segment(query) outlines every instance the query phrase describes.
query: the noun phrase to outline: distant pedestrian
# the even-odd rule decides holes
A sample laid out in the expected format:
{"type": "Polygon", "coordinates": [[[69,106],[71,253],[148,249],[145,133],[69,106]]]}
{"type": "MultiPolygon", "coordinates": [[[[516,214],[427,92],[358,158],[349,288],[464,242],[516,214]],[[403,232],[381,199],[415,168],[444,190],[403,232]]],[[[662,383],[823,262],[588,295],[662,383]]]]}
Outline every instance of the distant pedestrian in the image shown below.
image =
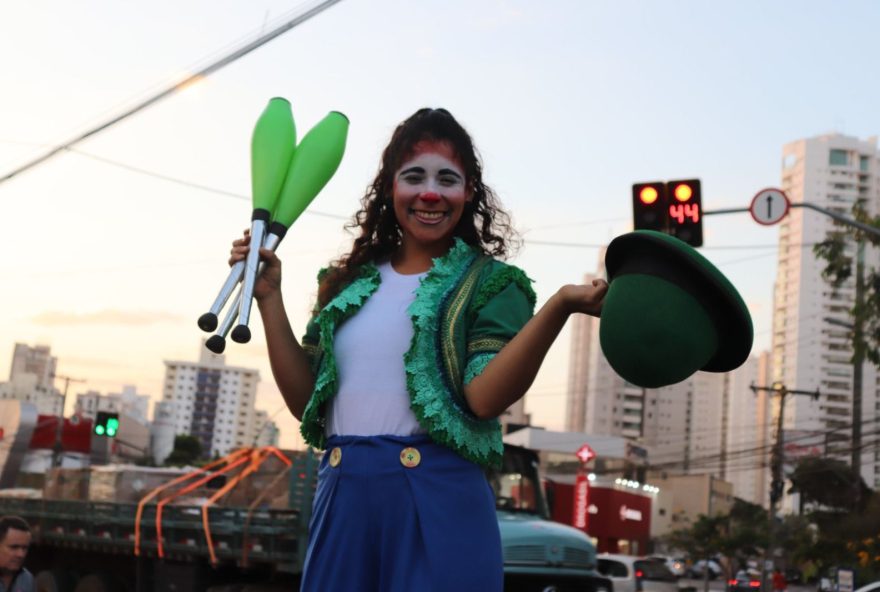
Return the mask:
{"type": "Polygon", "coordinates": [[[772,578],[772,586],[774,592],[784,592],[787,588],[787,584],[785,576],[779,568],[776,568],[773,573],[772,578]]]}
{"type": "Polygon", "coordinates": [[[35,592],[34,577],[23,565],[31,543],[31,534],[29,525],[24,519],[14,516],[2,516],[0,520],[0,592],[35,592]]]}

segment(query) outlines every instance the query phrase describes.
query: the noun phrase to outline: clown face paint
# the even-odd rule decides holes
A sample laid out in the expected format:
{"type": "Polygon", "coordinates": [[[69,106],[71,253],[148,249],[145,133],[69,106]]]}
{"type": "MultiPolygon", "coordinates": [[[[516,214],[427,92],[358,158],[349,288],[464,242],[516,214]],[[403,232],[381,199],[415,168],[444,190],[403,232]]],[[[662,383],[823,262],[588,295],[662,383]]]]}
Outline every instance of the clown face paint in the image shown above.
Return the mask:
{"type": "Polygon", "coordinates": [[[420,142],[415,147],[412,154],[395,174],[393,190],[393,205],[395,214],[402,231],[402,246],[405,253],[425,253],[432,257],[440,256],[449,248],[455,228],[461,218],[466,203],[470,198],[464,172],[450,146],[444,142],[420,142]]]}

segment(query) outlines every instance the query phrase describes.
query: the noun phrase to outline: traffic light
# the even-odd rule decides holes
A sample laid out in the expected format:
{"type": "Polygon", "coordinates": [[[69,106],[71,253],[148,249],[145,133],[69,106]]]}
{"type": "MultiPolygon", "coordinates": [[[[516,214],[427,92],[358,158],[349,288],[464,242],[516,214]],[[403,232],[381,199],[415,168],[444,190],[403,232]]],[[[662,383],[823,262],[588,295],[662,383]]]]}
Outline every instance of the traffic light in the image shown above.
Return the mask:
{"type": "Polygon", "coordinates": [[[119,422],[118,413],[112,412],[107,412],[99,411],[97,414],[93,430],[94,434],[100,436],[104,436],[112,438],[116,436],[119,426],[119,422]]]}
{"type": "Polygon", "coordinates": [[[701,246],[703,242],[702,231],[702,220],[701,187],[699,178],[666,182],[666,189],[668,204],[667,210],[668,214],[668,233],[692,246],[697,247],[701,246]]]}
{"type": "Polygon", "coordinates": [[[652,230],[662,232],[667,232],[667,188],[665,183],[657,182],[632,184],[633,209],[634,230],[652,230]]]}

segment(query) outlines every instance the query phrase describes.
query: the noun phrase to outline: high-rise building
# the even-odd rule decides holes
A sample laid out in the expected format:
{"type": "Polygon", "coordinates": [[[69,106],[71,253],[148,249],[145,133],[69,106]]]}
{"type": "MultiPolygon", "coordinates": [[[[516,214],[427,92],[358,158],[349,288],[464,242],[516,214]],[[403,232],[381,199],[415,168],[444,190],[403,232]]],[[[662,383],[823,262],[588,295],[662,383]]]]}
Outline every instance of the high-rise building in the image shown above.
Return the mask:
{"type": "Polygon", "coordinates": [[[0,384],[0,399],[11,399],[33,403],[37,408],[38,413],[46,415],[61,415],[62,411],[63,399],[61,392],[54,387],[53,382],[58,359],[53,356],[49,347],[40,345],[32,347],[21,343],[15,343],[13,357],[8,381],[0,384]]]}
{"type": "MultiPolygon", "coordinates": [[[[824,441],[825,454],[850,462],[853,445],[853,421],[862,426],[861,473],[869,487],[880,487],[880,451],[875,434],[880,406],[877,369],[867,361],[862,368],[862,387],[858,393],[854,387],[854,371],[848,325],[852,323],[850,312],[855,301],[855,277],[835,291],[821,276],[825,262],[814,255],[811,245],[824,241],[830,233],[841,232],[851,235],[851,229],[820,212],[801,207],[792,209],[780,225],[778,268],[774,296],[772,352],[773,378],[788,389],[817,390],[822,394],[817,402],[810,397],[790,396],[786,398],[783,417],[785,431],[819,434],[824,441]],[[861,399],[861,417],[853,417],[854,396],[861,399]]],[[[880,157],[875,136],[865,141],[839,134],[828,134],[789,143],[783,147],[782,186],[792,203],[807,203],[850,217],[857,201],[872,217],[880,213],[880,157]]],[[[877,250],[869,246],[863,251],[866,268],[876,268],[880,262],[877,250]]],[[[855,261],[858,249],[851,240],[844,251],[855,261]]],[[[779,407],[779,397],[773,397],[774,414],[779,407]]]]}
{"type": "Polygon", "coordinates": [[[752,390],[752,385],[765,386],[771,385],[770,366],[770,354],[766,351],[747,360],[742,366],[729,375],[726,420],[723,425],[725,461],[722,468],[723,478],[732,484],[735,496],[747,501],[765,506],[769,506],[770,476],[769,463],[774,431],[771,413],[771,399],[768,391],[759,389],[752,390]]]}
{"type": "MultiPolygon", "coordinates": [[[[596,361],[596,356],[592,355],[593,350],[598,346],[598,318],[588,315],[579,314],[570,316],[571,330],[570,361],[569,365],[568,388],[566,395],[565,424],[565,431],[574,432],[584,432],[587,413],[585,406],[588,400],[587,391],[588,387],[591,383],[591,376],[595,382],[596,368],[589,365],[596,361]]],[[[588,286],[596,276],[589,274],[585,274],[583,283],[588,286]]],[[[591,418],[594,413],[590,412],[591,418]]]]}
{"type": "Polygon", "coordinates": [[[254,417],[255,425],[255,434],[254,438],[255,446],[261,447],[264,446],[278,446],[280,433],[276,423],[269,418],[268,412],[261,410],[257,410],[254,417]]]}
{"type": "Polygon", "coordinates": [[[154,440],[154,450],[172,450],[174,435],[188,434],[196,437],[200,440],[204,457],[222,456],[239,447],[253,446],[256,434],[255,409],[256,392],[260,377],[257,369],[227,366],[223,355],[214,354],[201,345],[199,362],[178,361],[165,361],[165,375],[162,404],[163,421],[170,423],[174,429],[154,430],[153,436],[164,440],[154,440]],[[164,441],[170,437],[171,443],[164,441]]]}
{"type": "Polygon", "coordinates": [[[51,355],[51,347],[43,345],[31,346],[21,343],[15,343],[9,379],[13,381],[17,375],[30,374],[36,376],[36,386],[52,387],[57,365],[57,358],[51,355]]]}

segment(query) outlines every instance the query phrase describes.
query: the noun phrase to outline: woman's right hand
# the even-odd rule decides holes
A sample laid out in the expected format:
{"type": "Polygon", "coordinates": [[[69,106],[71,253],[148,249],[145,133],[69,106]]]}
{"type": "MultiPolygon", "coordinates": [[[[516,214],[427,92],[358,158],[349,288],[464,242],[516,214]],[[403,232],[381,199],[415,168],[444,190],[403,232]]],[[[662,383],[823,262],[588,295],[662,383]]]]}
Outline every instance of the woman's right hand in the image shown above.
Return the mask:
{"type": "MultiPolygon", "coordinates": [[[[281,261],[271,249],[260,248],[260,258],[263,264],[262,271],[256,281],[254,289],[254,297],[258,302],[270,296],[280,294],[281,286],[281,261]]],[[[246,228],[243,238],[233,241],[228,265],[233,266],[236,262],[245,261],[250,250],[250,231],[246,228]]]]}

